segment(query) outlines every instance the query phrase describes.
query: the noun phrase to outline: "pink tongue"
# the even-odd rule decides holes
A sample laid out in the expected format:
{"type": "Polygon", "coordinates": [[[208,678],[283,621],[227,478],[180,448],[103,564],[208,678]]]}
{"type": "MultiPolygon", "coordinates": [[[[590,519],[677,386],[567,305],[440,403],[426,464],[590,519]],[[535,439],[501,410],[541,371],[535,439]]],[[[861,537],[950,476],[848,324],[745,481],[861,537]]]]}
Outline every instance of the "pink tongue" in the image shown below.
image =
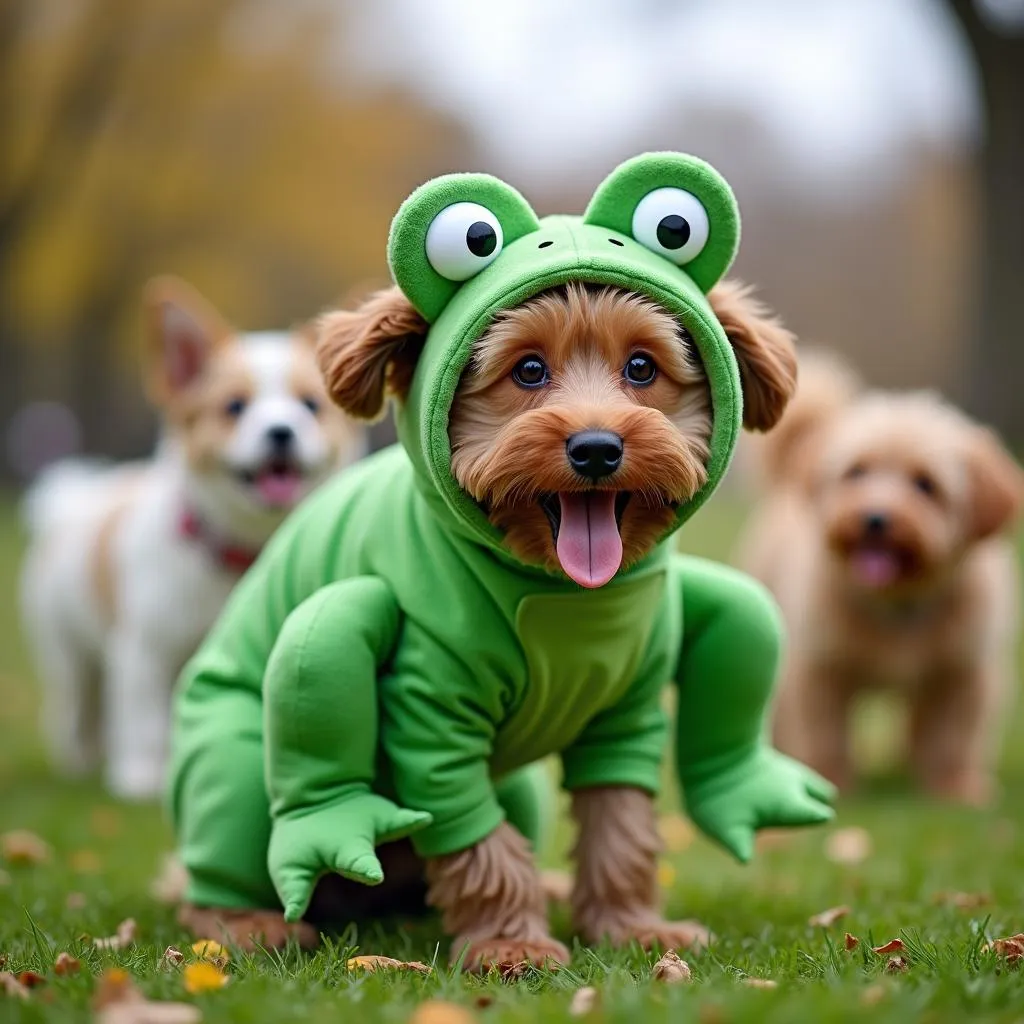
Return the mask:
{"type": "Polygon", "coordinates": [[[864,586],[879,588],[892,584],[898,579],[900,572],[899,562],[894,554],[880,550],[861,550],[853,553],[850,564],[855,575],[864,586]]]}
{"type": "Polygon", "coordinates": [[[608,582],[619,569],[622,558],[622,546],[615,515],[616,491],[594,491],[582,493],[560,492],[561,517],[556,546],[558,558],[565,573],[582,587],[597,588],[608,582]]]}
{"type": "Polygon", "coordinates": [[[302,483],[300,475],[295,473],[284,473],[264,472],[257,479],[256,484],[258,492],[265,503],[274,506],[289,506],[294,504],[298,498],[302,483]]]}

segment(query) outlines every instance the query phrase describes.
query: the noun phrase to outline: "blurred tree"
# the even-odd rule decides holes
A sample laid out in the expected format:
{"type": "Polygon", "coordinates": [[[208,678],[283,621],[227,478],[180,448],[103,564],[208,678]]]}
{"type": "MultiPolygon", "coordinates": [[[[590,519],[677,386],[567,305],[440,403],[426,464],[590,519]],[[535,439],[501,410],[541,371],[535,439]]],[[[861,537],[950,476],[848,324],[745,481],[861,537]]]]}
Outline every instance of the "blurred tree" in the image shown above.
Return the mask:
{"type": "Polygon", "coordinates": [[[962,25],[978,63],[985,105],[986,121],[981,172],[982,246],[978,294],[977,333],[970,350],[971,363],[967,399],[973,411],[995,426],[1016,443],[1024,443],[1024,401],[1020,398],[1024,380],[1024,329],[1021,325],[1021,287],[1024,280],[1024,2],[988,4],[1016,15],[1001,21],[985,14],[980,0],[951,0],[951,5],[962,25]]]}
{"type": "Polygon", "coordinates": [[[134,373],[139,291],[149,274],[166,271],[184,275],[244,326],[277,326],[309,316],[361,280],[382,278],[387,224],[398,202],[423,178],[464,163],[467,145],[462,130],[408,96],[365,92],[332,71],[330,48],[338,39],[338,12],[309,1],[282,5],[245,0],[1,0],[0,13],[0,268],[0,426],[25,397],[55,397],[69,402],[83,418],[87,447],[119,454],[137,449],[149,436],[134,373]]]}

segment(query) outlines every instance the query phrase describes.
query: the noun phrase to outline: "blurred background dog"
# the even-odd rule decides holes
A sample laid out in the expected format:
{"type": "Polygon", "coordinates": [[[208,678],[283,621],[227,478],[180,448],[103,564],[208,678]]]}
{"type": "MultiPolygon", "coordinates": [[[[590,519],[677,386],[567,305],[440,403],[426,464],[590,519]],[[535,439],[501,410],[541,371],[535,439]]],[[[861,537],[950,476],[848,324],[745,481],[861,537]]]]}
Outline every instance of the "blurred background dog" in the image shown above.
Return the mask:
{"type": "Polygon", "coordinates": [[[31,539],[23,575],[23,616],[45,690],[42,724],[54,763],[70,775],[90,772],[105,759],[108,787],[120,796],[142,798],[158,795],[163,781],[171,684],[217,615],[236,581],[286,514],[333,469],[358,457],[365,449],[365,433],[328,401],[315,362],[313,340],[302,331],[238,333],[182,281],[164,278],[151,283],[146,296],[147,327],[146,372],[149,395],[161,412],[164,432],[152,460],[112,466],[65,460],[46,471],[28,494],[25,508],[31,539]]]}
{"type": "Polygon", "coordinates": [[[1016,561],[1009,534],[1024,501],[1024,474],[993,435],[932,393],[861,391],[855,376],[834,358],[804,356],[797,396],[775,432],[763,439],[759,452],[767,490],[741,539],[736,562],[766,583],[778,598],[791,635],[775,716],[775,740],[781,749],[817,768],[842,787],[851,785],[850,724],[854,700],[865,691],[892,688],[910,703],[908,754],[922,785],[932,794],[972,803],[986,803],[992,794],[999,716],[1011,691],[1018,626],[1016,561]]]}

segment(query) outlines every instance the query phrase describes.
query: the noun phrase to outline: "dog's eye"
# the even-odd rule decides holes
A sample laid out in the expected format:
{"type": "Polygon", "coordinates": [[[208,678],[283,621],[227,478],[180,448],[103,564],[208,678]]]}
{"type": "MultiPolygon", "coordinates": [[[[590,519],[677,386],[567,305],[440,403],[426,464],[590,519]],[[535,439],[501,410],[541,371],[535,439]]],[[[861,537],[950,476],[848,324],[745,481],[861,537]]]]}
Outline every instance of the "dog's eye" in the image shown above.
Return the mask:
{"type": "Polygon", "coordinates": [[[547,383],[549,378],[548,368],[542,360],[535,356],[528,356],[520,360],[513,369],[512,376],[515,382],[522,387],[531,388],[539,387],[547,383]]]}
{"type": "Polygon", "coordinates": [[[642,198],[635,208],[632,224],[632,234],[638,242],[677,265],[685,265],[697,257],[707,242],[710,230],[708,215],[702,204],[692,193],[679,188],[663,187],[652,191],[642,198]]]}
{"type": "Polygon", "coordinates": [[[624,376],[629,383],[638,386],[644,386],[650,384],[656,377],[656,366],[652,358],[645,353],[635,353],[628,361],[623,370],[624,376]]]}
{"type": "Polygon", "coordinates": [[[933,496],[936,492],[936,485],[934,480],[926,473],[920,473],[914,476],[913,482],[916,489],[923,494],[927,496],[933,496]]]}
{"type": "Polygon", "coordinates": [[[247,407],[247,400],[242,397],[235,397],[225,404],[224,409],[225,413],[229,418],[236,419],[240,417],[247,407]]]}
{"type": "Polygon", "coordinates": [[[866,466],[862,463],[853,463],[843,474],[843,479],[849,480],[853,480],[864,476],[867,471],[866,466]]]}
{"type": "Polygon", "coordinates": [[[311,413],[315,416],[319,413],[321,407],[319,401],[315,397],[307,395],[302,398],[302,403],[307,409],[311,413]]]}
{"type": "Polygon", "coordinates": [[[500,254],[503,244],[503,232],[497,217],[488,209],[476,203],[460,202],[446,207],[435,216],[427,231],[425,242],[426,255],[430,264],[437,273],[451,281],[465,281],[481,271],[500,254]]]}

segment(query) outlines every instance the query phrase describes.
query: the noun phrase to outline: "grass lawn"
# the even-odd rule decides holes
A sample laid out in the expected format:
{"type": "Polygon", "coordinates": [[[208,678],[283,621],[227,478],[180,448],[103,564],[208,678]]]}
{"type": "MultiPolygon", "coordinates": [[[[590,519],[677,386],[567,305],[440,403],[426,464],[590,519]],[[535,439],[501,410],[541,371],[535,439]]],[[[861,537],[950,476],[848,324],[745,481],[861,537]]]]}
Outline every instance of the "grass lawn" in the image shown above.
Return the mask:
{"type": "MultiPolygon", "coordinates": [[[[35,736],[37,693],[18,638],[15,586],[20,539],[12,504],[0,501],[0,832],[27,828],[47,840],[54,852],[45,864],[0,866],[0,951],[10,972],[35,971],[47,978],[26,1000],[0,995],[0,1021],[70,1021],[91,1019],[93,994],[103,970],[121,966],[149,998],[193,1001],[206,1021],[407,1021],[417,1004],[431,998],[460,1003],[481,1022],[567,1021],[573,990],[591,984],[601,992],[594,1020],[632,1022],[691,1020],[706,1024],[749,1021],[1024,1021],[1024,972],[980,950],[987,939],[1024,931],[1024,717],[1008,723],[1001,805],[983,814],[918,802],[895,777],[883,777],[864,795],[841,804],[836,825],[765,841],[754,865],[742,869],[675,819],[662,871],[671,913],[703,919],[718,936],[710,951],[689,957],[693,984],[669,986],[651,980],[652,954],[577,948],[570,968],[554,973],[530,972],[514,982],[462,977],[448,971],[436,922],[372,924],[317,954],[233,956],[227,987],[195,996],[186,994],[181,970],[160,971],[157,961],[168,944],[192,954],[171,909],[153,899],[149,890],[171,838],[159,808],[119,806],[93,785],[67,785],[50,777],[35,736]],[[368,974],[347,970],[346,959],[355,945],[359,951],[438,964],[432,975],[368,974]],[[828,837],[851,826],[867,830],[872,850],[858,863],[837,863],[825,854],[828,837]],[[120,921],[137,920],[137,941],[120,951],[97,950],[89,937],[112,935],[120,921]],[[868,947],[902,937],[907,970],[894,974],[868,947]],[[812,914],[845,903],[851,912],[830,929],[808,925],[812,914]],[[962,908],[940,898],[945,891],[987,895],[985,905],[962,908]],[[78,975],[56,976],[53,960],[64,950],[82,961],[78,975]],[[863,940],[852,954],[843,949],[846,930],[863,940]],[[751,987],[748,977],[777,981],[774,991],[751,987]]],[[[688,549],[724,558],[737,522],[737,508],[725,500],[706,509],[684,532],[688,549]]],[[[894,715],[876,707],[862,722],[865,756],[884,769],[894,732],[894,715]]],[[[568,834],[544,858],[551,866],[563,862],[568,834]]],[[[568,939],[568,919],[556,911],[556,930],[568,939]]]]}

